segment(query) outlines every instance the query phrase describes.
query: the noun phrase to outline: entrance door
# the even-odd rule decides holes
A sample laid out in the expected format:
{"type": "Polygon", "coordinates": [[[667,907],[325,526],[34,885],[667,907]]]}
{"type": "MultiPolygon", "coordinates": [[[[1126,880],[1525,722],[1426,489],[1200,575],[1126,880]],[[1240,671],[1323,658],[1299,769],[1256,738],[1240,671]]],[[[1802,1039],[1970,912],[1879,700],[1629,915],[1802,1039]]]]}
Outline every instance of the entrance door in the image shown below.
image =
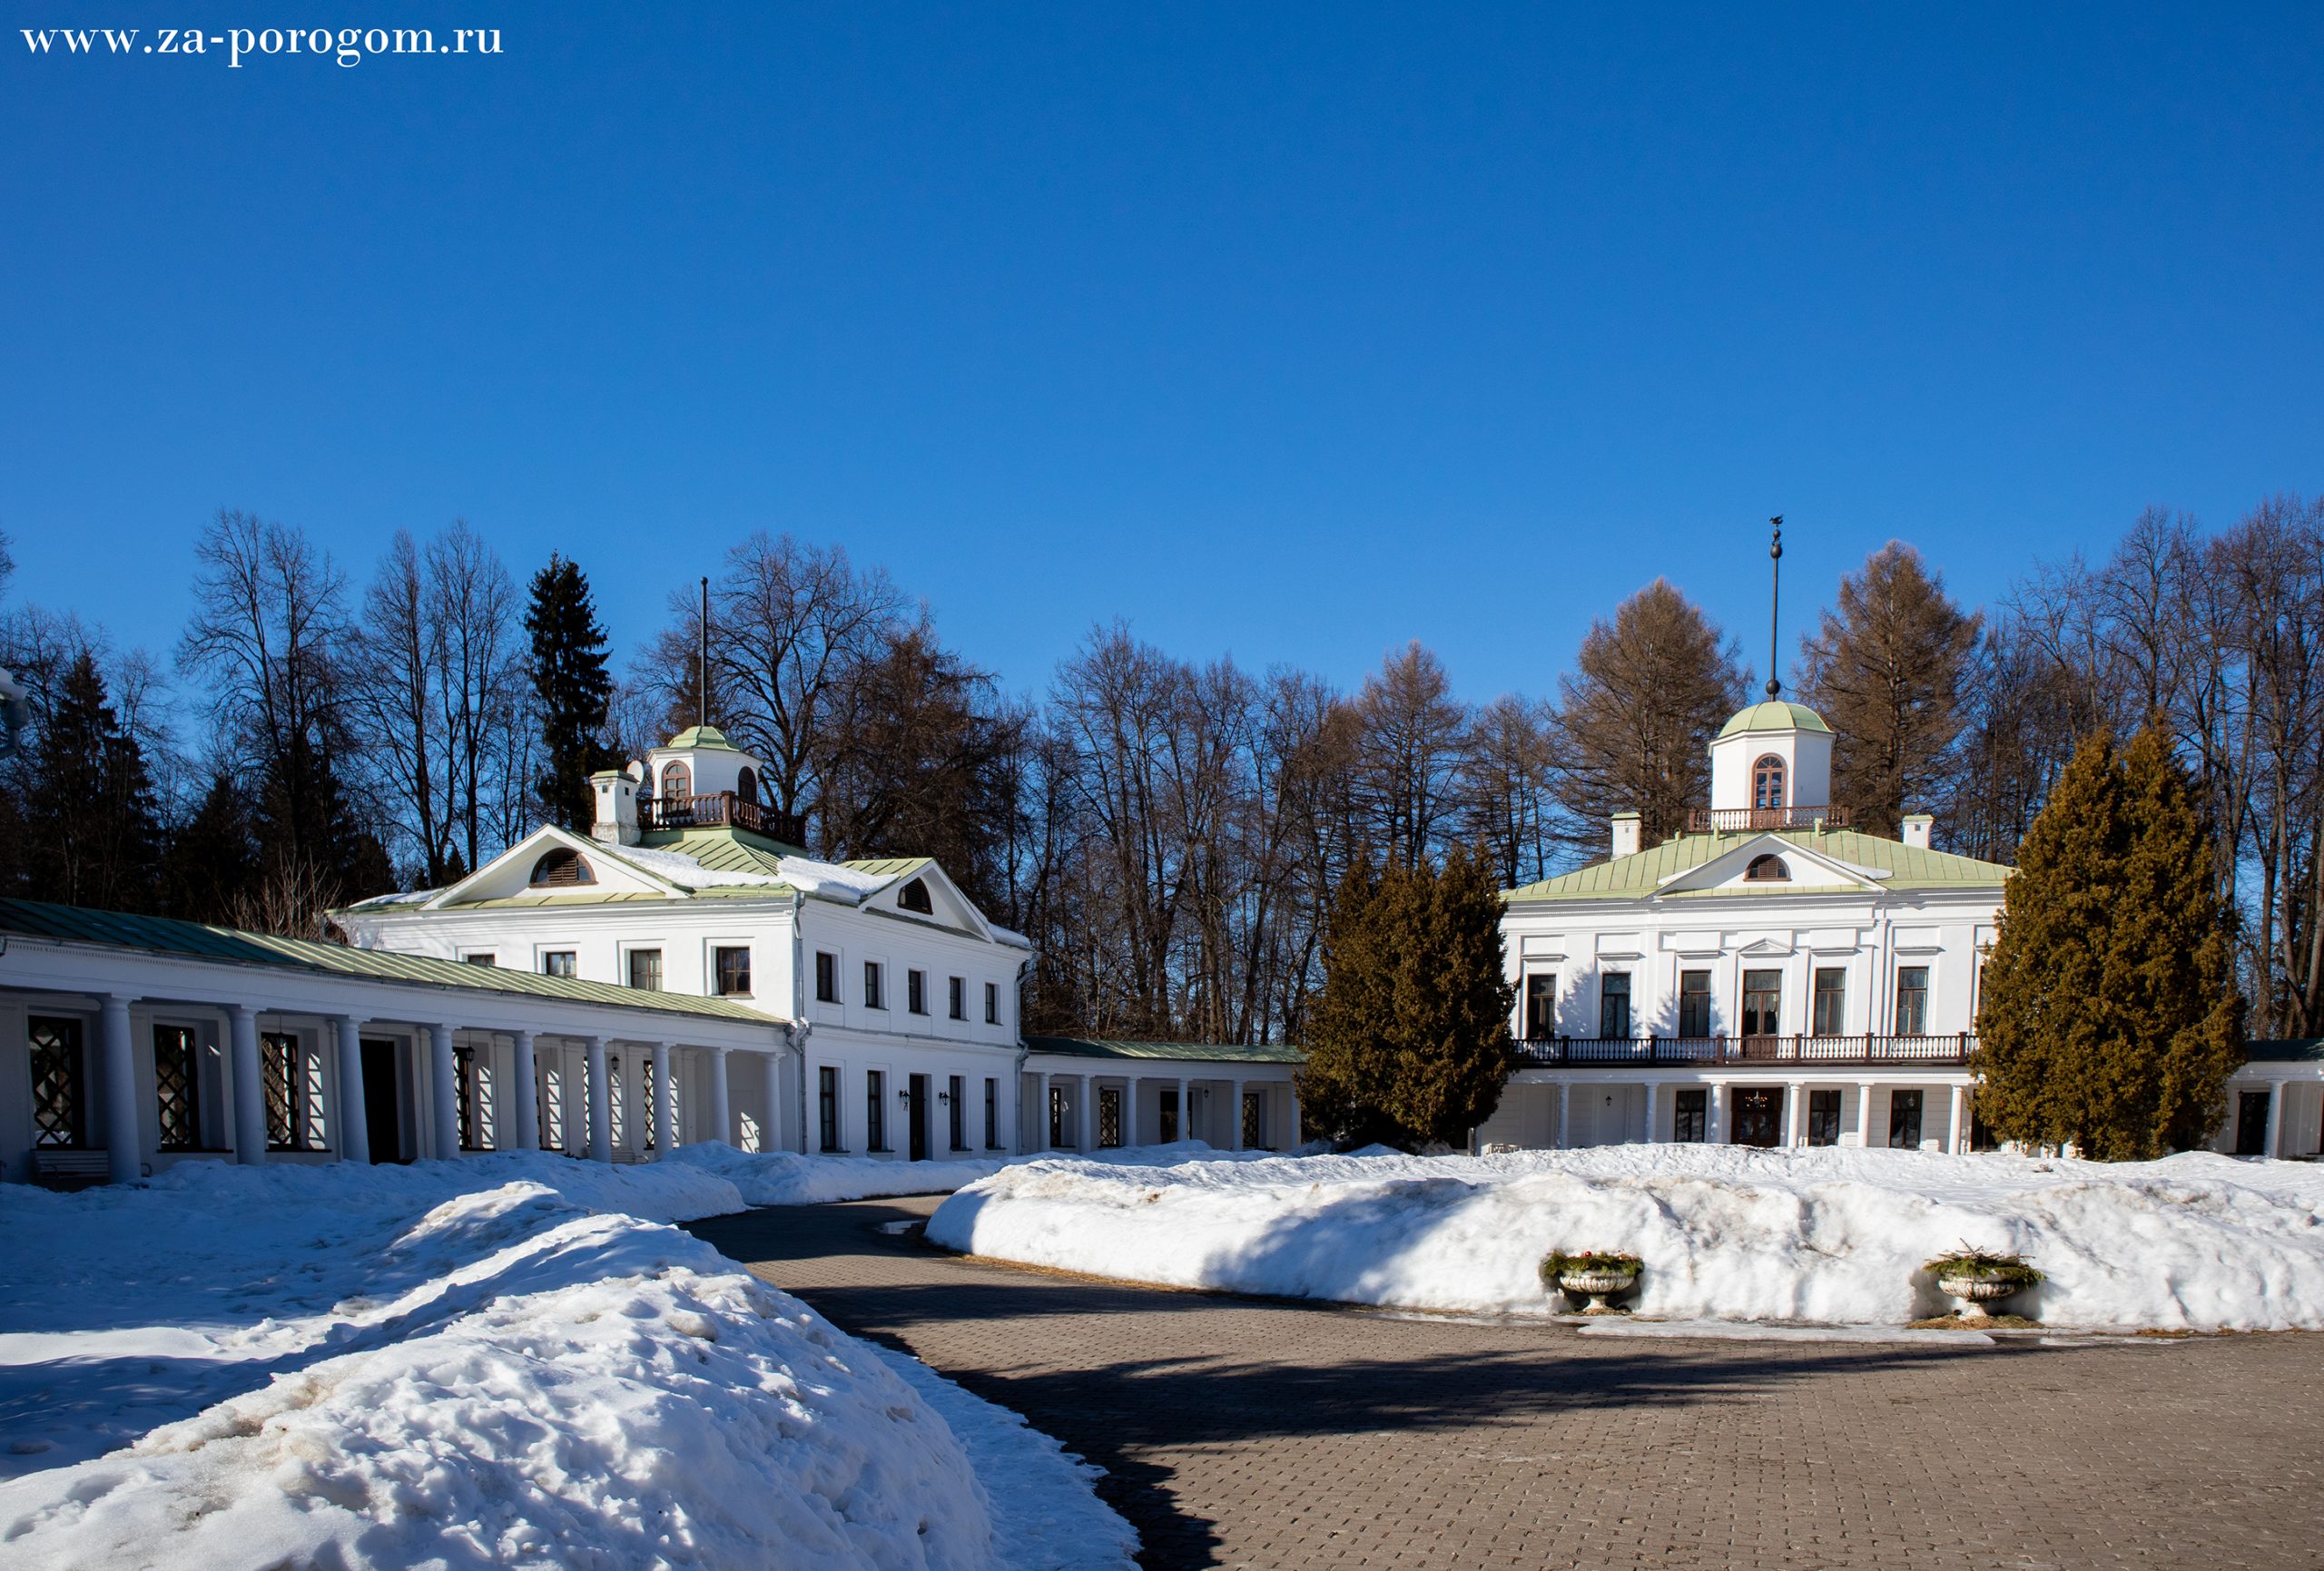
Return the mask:
{"type": "Polygon", "coordinates": [[[363,1039],[360,1046],[367,1141],[372,1164],[402,1162],[397,1046],[392,1040],[363,1039]]]}
{"type": "Polygon", "coordinates": [[[2235,1155],[2265,1156],[2269,1096],[2266,1092],[2242,1091],[2238,1095],[2235,1155]]]}
{"type": "Polygon", "coordinates": [[[1773,1148],[1780,1143],[1785,1092],[1781,1087],[1737,1087],[1735,1094],[1735,1118],[1732,1144],[1773,1148]]]}
{"type": "Polygon", "coordinates": [[[909,1158],[913,1161],[924,1161],[930,1157],[930,1134],[928,1107],[929,1075],[915,1074],[908,1076],[909,1158]]]}

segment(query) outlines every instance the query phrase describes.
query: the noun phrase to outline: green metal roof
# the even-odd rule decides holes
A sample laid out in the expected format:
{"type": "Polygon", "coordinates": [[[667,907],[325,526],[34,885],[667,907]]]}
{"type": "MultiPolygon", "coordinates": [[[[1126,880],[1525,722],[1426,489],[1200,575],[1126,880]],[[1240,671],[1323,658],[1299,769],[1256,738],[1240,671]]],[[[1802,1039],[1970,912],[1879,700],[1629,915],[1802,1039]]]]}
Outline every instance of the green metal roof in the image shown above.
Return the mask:
{"type": "Polygon", "coordinates": [[[1299,1048],[1281,1044],[1207,1044],[1073,1038],[1061,1036],[1034,1036],[1024,1038],[1029,1052],[1109,1059],[1183,1060],[1283,1064],[1304,1064],[1305,1056],[1299,1048]]]}
{"type": "MultiPolygon", "coordinates": [[[[1999,888],[2013,871],[2004,865],[1916,847],[1852,830],[1767,831],[1764,836],[1821,852],[1837,860],[1889,872],[1879,887],[1885,889],[1923,889],[1999,888]]],[[[1505,891],[1505,902],[1643,898],[1652,895],[1669,879],[1735,849],[1752,835],[1691,834],[1675,837],[1650,849],[1594,864],[1561,876],[1505,891]]],[[[1747,892],[1760,897],[1781,891],[1759,885],[1747,892]]],[[[1671,898],[1701,898],[1710,892],[1699,890],[1671,898]]]]}
{"type": "Polygon", "coordinates": [[[1796,730],[1829,734],[1829,728],[1817,713],[1804,705],[1786,701],[1768,701],[1750,705],[1738,712],[1725,724],[1718,734],[1721,738],[1739,733],[1796,730]]]}
{"type": "Polygon", "coordinates": [[[2324,1062],[2324,1039],[2276,1039],[2244,1043],[2244,1054],[2247,1060],[2254,1062],[2324,1062]]]}
{"type": "Polygon", "coordinates": [[[701,725],[685,729],[665,743],[665,750],[700,750],[740,751],[723,731],[714,726],[701,725]]]}
{"type": "MultiPolygon", "coordinates": [[[[751,873],[781,878],[783,851],[781,843],[764,836],[726,826],[648,832],[639,841],[645,849],[674,851],[688,856],[711,871],[751,873]]],[[[683,882],[683,878],[639,861],[630,865],[664,881],[683,882]]],[[[787,892],[764,886],[743,886],[743,892],[773,894],[787,892]]],[[[713,886],[694,891],[705,894],[736,886],[713,886]]],[[[601,846],[597,849],[619,857],[620,846],[601,846]]]]}
{"type": "Polygon", "coordinates": [[[734,1000],[650,991],[421,956],[363,949],[177,920],[15,899],[0,899],[0,931],[202,958],[399,982],[445,986],[775,1026],[778,1018],[734,1000]]]}
{"type": "Polygon", "coordinates": [[[852,859],[840,865],[871,876],[900,877],[926,869],[932,864],[933,859],[926,857],[852,859]]]}

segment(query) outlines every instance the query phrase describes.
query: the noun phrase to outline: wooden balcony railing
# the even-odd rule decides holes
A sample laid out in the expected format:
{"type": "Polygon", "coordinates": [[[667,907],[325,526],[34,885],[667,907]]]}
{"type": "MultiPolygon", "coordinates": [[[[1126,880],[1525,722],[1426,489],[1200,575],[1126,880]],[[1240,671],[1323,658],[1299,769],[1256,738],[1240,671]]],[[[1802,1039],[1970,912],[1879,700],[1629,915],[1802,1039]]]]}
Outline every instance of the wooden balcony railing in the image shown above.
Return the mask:
{"type": "Polygon", "coordinates": [[[1847,809],[1832,806],[1795,806],[1791,807],[1716,810],[1694,809],[1689,812],[1688,831],[1691,833],[1726,833],[1823,827],[1844,828],[1850,822],[1847,809]]]}
{"type": "Polygon", "coordinates": [[[640,830],[647,831],[722,827],[746,830],[793,846],[803,845],[803,826],[800,815],[768,808],[728,791],[710,795],[642,797],[636,801],[640,830]]]}
{"type": "Polygon", "coordinates": [[[1521,1041],[1514,1046],[1521,1066],[1649,1066],[1792,1065],[1843,1066],[1916,1065],[1966,1065],[1975,1049],[1975,1036],[1966,1032],[1949,1036],[1730,1036],[1553,1037],[1521,1041]]]}

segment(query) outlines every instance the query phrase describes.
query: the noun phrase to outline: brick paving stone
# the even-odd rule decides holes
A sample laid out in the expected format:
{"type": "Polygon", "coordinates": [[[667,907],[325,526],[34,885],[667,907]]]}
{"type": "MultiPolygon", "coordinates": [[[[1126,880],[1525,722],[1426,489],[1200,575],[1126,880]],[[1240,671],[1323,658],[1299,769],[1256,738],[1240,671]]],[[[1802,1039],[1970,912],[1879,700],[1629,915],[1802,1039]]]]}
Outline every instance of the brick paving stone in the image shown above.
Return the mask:
{"type": "Polygon", "coordinates": [[[1984,1348],[1590,1337],[1562,1324],[1512,1325],[1145,1289],[947,1257],[877,1227],[932,1212],[934,1198],[757,1211],[694,1224],[695,1232],[850,1330],[907,1350],[980,1396],[1011,1409],[1108,1471],[1098,1492],[1139,1529],[1147,1568],[1786,1567],[1991,1566],[2024,1571],[2152,1567],[2312,1571],[2324,1566],[2324,1425],[2317,1411],[2324,1337],[2294,1333],[2209,1338],[2012,1340],[1984,1348]]]}

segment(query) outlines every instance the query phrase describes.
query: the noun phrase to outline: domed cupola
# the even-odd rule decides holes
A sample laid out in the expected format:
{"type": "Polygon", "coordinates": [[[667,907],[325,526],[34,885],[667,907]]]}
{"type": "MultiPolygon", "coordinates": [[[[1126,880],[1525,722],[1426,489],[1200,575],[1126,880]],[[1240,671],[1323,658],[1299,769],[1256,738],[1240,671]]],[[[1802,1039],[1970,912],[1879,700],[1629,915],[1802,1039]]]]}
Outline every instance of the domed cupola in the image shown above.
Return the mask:
{"type": "Polygon", "coordinates": [[[1805,705],[1772,698],[1738,711],[1710,742],[1712,829],[1728,830],[1805,827],[1829,817],[1833,733],[1821,717],[1805,705]]]}

